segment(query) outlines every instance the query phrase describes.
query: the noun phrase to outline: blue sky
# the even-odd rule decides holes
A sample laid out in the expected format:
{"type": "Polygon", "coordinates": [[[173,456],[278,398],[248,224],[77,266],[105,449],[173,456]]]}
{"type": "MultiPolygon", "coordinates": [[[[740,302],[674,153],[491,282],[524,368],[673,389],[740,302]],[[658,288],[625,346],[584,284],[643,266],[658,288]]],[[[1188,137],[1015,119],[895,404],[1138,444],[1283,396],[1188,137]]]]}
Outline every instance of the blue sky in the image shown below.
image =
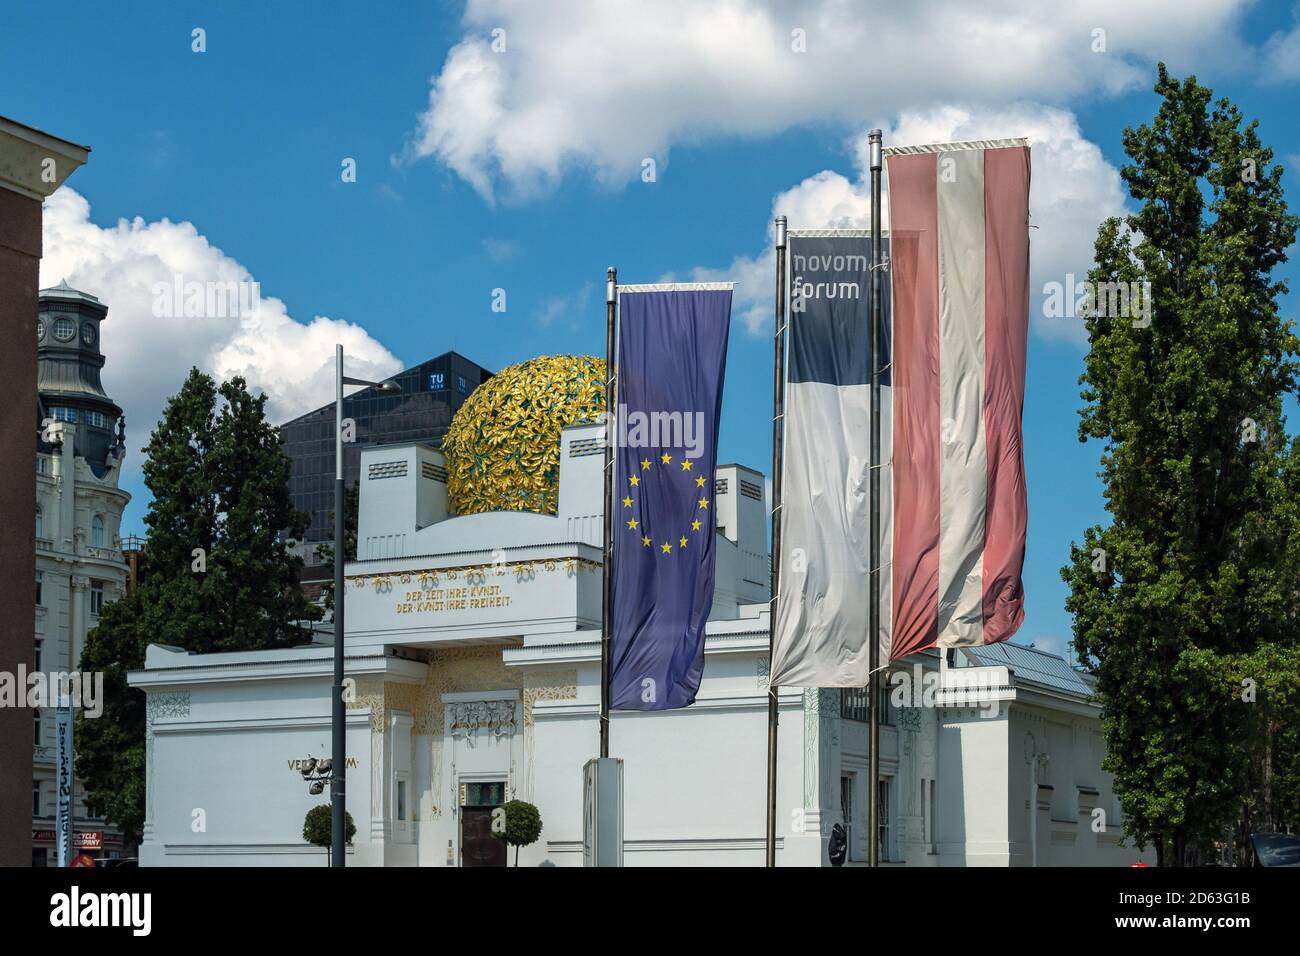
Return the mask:
{"type": "MultiPolygon", "coordinates": [[[[131,504],[122,531],[141,531],[145,496],[138,469],[148,427],[191,363],[219,373],[242,372],[267,392],[279,419],[326,402],[333,341],[342,336],[361,373],[383,374],[453,348],[493,370],[538,354],[603,351],[603,274],[611,263],[632,283],[665,277],[738,278],[720,456],[767,470],[770,464],[770,274],[767,229],[774,211],[787,212],[793,226],[859,225],[865,212],[858,144],[870,125],[884,126],[889,143],[1028,134],[1034,142],[1034,286],[1085,272],[1097,220],[1123,207],[1116,174],[1123,126],[1150,119],[1155,60],[1197,76],[1261,121],[1263,139],[1290,168],[1300,168],[1300,136],[1292,115],[1300,77],[1300,32],[1291,6],[1218,0],[1082,5],[1065,15],[1009,0],[991,14],[932,0],[898,11],[892,5],[736,0],[726,4],[476,1],[388,4],[382,17],[363,5],[328,2],[67,4],[53,22],[44,3],[12,2],[0,17],[0,113],[92,147],[91,160],[48,207],[43,285],[67,277],[108,302],[106,387],[128,410],[131,504]],[[174,274],[254,278],[272,303],[259,327],[150,315],[150,283],[174,274]],[[494,288],[506,289],[507,312],[490,311],[494,288]],[[343,159],[356,159],[357,182],[341,181],[343,159]],[[206,30],[206,53],[192,51],[194,28],[206,30]],[[655,181],[642,181],[644,158],[656,160],[655,181]],[[492,50],[493,29],[504,30],[505,50],[492,50]]],[[[1031,500],[1026,622],[1018,638],[1060,648],[1070,629],[1058,569],[1084,526],[1103,519],[1096,448],[1076,442],[1081,328],[1034,314],[1024,428],[1031,500]]]]}

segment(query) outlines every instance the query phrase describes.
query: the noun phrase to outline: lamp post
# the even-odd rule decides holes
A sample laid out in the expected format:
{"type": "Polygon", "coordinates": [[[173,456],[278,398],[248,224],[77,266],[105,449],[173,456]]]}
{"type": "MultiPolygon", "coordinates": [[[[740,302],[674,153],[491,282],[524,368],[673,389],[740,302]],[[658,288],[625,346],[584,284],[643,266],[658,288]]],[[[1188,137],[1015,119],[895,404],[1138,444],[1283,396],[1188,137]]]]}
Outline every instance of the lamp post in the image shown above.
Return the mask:
{"type": "Polygon", "coordinates": [[[336,344],[336,474],[334,500],[334,620],[333,675],[331,718],[332,740],[332,759],[330,763],[330,783],[332,812],[331,867],[345,866],[345,781],[346,775],[344,681],[344,616],[345,498],[343,460],[343,388],[345,384],[377,388],[382,393],[390,394],[402,391],[399,384],[390,380],[380,383],[345,376],[343,370],[343,345],[336,344]]]}

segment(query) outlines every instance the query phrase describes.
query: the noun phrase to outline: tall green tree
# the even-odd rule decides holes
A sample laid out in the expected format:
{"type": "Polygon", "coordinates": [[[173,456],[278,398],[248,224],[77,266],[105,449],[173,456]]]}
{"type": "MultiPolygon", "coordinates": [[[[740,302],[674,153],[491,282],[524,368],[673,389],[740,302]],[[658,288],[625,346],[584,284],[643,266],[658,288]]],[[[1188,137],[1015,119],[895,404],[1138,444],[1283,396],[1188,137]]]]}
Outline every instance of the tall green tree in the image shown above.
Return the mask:
{"type": "Polygon", "coordinates": [[[304,623],[319,618],[320,609],[304,599],[296,579],[301,560],[289,552],[286,543],[302,537],[307,517],[293,509],[288,490],[289,465],[276,430],[265,418],[265,395],[252,396],[240,377],[218,385],[207,375],[193,368],[179,392],[170,400],[145,450],[143,476],[152,498],[145,520],[147,536],[139,585],[134,593],[108,607],[86,641],[81,668],[105,671],[105,715],[95,719],[78,718],[76,729],[77,772],[85,784],[88,805],[138,839],[144,817],[145,695],[126,686],[126,672],[143,667],[147,644],[160,643],[200,653],[285,647],[310,639],[304,623]]]}
{"type": "Polygon", "coordinates": [[[1099,439],[1109,525],[1088,528],[1061,574],[1070,587],[1076,654],[1096,677],[1107,747],[1106,764],[1125,809],[1125,834],[1140,846],[1154,845],[1162,866],[1195,864],[1258,798],[1263,773],[1294,777],[1294,757],[1279,751],[1267,728],[1287,701],[1258,668],[1290,666],[1300,637],[1300,519],[1300,447],[1286,434],[1281,399],[1297,387],[1297,338],[1277,307],[1287,285],[1273,276],[1298,228],[1283,198],[1281,167],[1236,106],[1190,78],[1178,81],[1161,64],[1155,89],[1161,100],[1152,123],[1125,130],[1122,143],[1130,160],[1120,172],[1138,210],[1102,223],[1095,245],[1094,289],[1109,283],[1149,283],[1148,312],[1119,314],[1099,295],[1086,318],[1090,347],[1082,377],[1080,440],[1099,439]],[[1252,675],[1264,699],[1242,684],[1252,675]]]}
{"type": "MultiPolygon", "coordinates": [[[[359,511],[360,482],[345,487],[344,496],[344,538],[345,560],[356,560],[359,511]]],[[[322,608],[332,612],[334,607],[334,548],[332,543],[317,545],[317,553],[322,565],[328,567],[329,580],[322,589],[322,608]]],[[[334,512],[332,509],[329,513],[330,528],[333,528],[334,512]]]]}

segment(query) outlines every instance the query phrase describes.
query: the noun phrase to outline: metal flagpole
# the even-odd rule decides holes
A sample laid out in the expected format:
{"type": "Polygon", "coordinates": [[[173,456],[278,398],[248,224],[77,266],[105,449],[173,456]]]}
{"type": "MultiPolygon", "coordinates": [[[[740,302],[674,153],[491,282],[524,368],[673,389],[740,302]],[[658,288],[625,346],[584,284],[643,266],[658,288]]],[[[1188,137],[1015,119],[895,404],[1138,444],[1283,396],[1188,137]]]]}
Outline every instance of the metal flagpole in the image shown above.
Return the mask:
{"type": "Polygon", "coordinates": [[[614,473],[613,444],[617,420],[615,377],[615,337],[617,270],[612,266],[607,269],[607,315],[605,404],[606,420],[603,497],[604,506],[602,580],[601,673],[601,694],[599,728],[600,738],[600,757],[609,757],[610,663],[610,640],[612,601],[612,574],[613,547],[611,506],[614,473]]]}
{"type": "Polygon", "coordinates": [[[334,634],[331,715],[332,734],[331,757],[331,867],[345,867],[346,775],[346,758],[344,690],[344,624],[345,500],[343,458],[343,364],[344,358],[343,345],[336,344],[336,394],[335,439],[336,474],[334,490],[335,523],[334,546],[334,634]]]}
{"type": "Polygon", "coordinates": [[[870,579],[869,630],[869,731],[870,735],[869,768],[871,787],[868,797],[869,866],[879,866],[879,738],[879,717],[880,549],[880,504],[881,302],[880,261],[881,215],[882,131],[874,128],[869,134],[871,205],[871,268],[870,325],[872,365],[871,374],[870,529],[871,533],[869,557],[870,579]]]}
{"type": "Polygon", "coordinates": [[[775,219],[776,283],[774,353],[773,453],[772,478],[772,545],[770,562],[769,667],[768,708],[766,838],[766,867],[775,867],[777,743],[778,739],[778,688],[772,681],[771,663],[773,658],[781,557],[781,527],[778,513],[781,505],[783,458],[785,366],[786,301],[785,290],[787,219],[781,215],[775,219]]]}

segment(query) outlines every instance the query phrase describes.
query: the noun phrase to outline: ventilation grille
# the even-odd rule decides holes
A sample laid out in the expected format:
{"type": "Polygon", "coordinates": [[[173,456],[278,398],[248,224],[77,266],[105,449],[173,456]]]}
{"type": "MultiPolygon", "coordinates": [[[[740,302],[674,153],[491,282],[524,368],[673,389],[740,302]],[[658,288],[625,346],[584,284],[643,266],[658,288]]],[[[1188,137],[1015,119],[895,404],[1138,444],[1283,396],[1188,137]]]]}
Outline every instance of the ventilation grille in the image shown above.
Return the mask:
{"type": "Polygon", "coordinates": [[[434,480],[446,484],[448,480],[448,473],[446,468],[429,461],[421,461],[421,473],[424,478],[434,480]]]}
{"type": "Polygon", "coordinates": [[[569,455],[574,458],[579,457],[598,454],[603,454],[604,448],[604,443],[603,438],[588,438],[571,441],[569,455]]]}
{"type": "Polygon", "coordinates": [[[369,480],[375,480],[396,477],[402,477],[407,475],[408,464],[406,460],[385,462],[369,464],[367,476],[369,480]]]}
{"type": "Polygon", "coordinates": [[[715,495],[724,495],[728,493],[729,484],[727,479],[724,478],[715,480],[715,495]]]}
{"type": "Polygon", "coordinates": [[[760,486],[740,478],[740,493],[744,496],[761,502],[763,498],[763,490],[760,486]]]}

